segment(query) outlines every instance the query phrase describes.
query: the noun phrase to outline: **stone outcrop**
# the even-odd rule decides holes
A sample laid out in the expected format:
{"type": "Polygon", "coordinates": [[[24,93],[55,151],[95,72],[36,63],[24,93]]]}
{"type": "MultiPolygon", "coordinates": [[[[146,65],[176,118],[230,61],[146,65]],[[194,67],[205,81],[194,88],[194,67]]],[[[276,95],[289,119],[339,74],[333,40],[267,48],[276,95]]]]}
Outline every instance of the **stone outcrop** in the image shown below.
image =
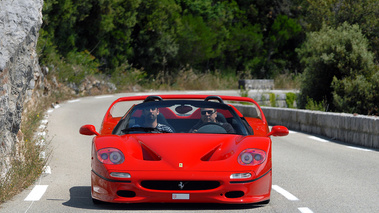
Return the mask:
{"type": "Polygon", "coordinates": [[[0,156],[1,160],[0,167],[2,175],[6,171],[7,157],[20,141],[18,134],[20,135],[21,118],[25,103],[32,97],[33,91],[37,84],[42,81],[43,75],[39,66],[36,48],[39,30],[42,24],[42,14],[43,0],[0,0],[0,156]]]}

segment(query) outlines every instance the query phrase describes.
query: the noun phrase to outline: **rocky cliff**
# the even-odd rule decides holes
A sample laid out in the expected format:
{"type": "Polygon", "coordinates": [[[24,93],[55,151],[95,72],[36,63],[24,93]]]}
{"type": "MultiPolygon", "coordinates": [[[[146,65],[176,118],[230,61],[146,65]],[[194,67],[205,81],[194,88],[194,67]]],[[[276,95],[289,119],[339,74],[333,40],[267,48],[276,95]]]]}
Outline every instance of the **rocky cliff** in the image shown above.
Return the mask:
{"type": "Polygon", "coordinates": [[[30,102],[33,92],[37,85],[41,84],[43,75],[39,66],[36,48],[38,33],[42,23],[42,12],[43,0],[0,0],[0,160],[0,167],[2,175],[6,170],[10,153],[17,148],[17,144],[23,141],[22,140],[20,129],[22,113],[26,104],[30,102]]]}

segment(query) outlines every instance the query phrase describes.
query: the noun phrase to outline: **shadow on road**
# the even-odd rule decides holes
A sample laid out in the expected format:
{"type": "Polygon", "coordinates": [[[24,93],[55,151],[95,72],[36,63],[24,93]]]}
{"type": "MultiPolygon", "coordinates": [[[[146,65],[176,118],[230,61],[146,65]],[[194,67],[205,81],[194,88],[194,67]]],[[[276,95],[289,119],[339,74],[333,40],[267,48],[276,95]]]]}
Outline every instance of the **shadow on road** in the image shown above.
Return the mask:
{"type": "Polygon", "coordinates": [[[77,186],[70,188],[70,200],[62,204],[69,207],[85,209],[95,209],[118,210],[211,210],[234,209],[247,209],[260,208],[266,205],[255,204],[257,205],[247,204],[240,204],[236,205],[228,204],[205,204],[199,203],[195,204],[187,203],[158,203],[124,204],[113,203],[95,204],[92,202],[91,193],[91,186],[77,186]]]}

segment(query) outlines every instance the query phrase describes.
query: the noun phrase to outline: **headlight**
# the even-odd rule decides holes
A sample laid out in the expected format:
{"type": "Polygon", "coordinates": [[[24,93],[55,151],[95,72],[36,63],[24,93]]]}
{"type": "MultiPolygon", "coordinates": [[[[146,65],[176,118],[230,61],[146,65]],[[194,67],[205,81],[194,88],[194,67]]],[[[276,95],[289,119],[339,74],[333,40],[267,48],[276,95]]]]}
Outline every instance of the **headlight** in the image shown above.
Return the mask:
{"type": "Polygon", "coordinates": [[[124,157],[123,153],[119,150],[115,148],[105,148],[97,151],[97,159],[101,162],[105,164],[120,164],[124,162],[124,157]]]}
{"type": "Polygon", "coordinates": [[[242,165],[251,166],[258,165],[264,162],[266,158],[266,154],[263,150],[255,149],[245,149],[245,150],[241,152],[238,158],[238,163],[242,165]]]}
{"type": "Polygon", "coordinates": [[[246,179],[251,178],[252,174],[251,176],[251,173],[237,173],[230,175],[230,179],[246,179]]]}
{"type": "Polygon", "coordinates": [[[131,175],[128,173],[113,172],[111,173],[110,174],[111,177],[122,178],[131,178],[131,175]]]}

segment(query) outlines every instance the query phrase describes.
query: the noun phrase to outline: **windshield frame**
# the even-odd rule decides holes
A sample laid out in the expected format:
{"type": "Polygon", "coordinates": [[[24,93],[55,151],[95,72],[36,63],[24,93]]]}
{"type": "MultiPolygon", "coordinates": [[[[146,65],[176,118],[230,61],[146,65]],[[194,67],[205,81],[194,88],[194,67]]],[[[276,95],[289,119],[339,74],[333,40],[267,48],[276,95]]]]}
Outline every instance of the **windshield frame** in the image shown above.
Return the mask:
{"type": "MultiPolygon", "coordinates": [[[[119,122],[115,127],[112,132],[112,134],[119,135],[129,134],[144,133],[153,133],[150,131],[145,132],[137,131],[132,131],[126,133],[122,131],[131,127],[128,126],[134,114],[137,110],[141,110],[144,108],[168,108],[176,106],[188,106],[200,108],[213,108],[219,110],[225,110],[229,112],[235,120],[238,127],[235,134],[240,135],[252,135],[253,133],[250,128],[245,125],[247,125],[235,111],[232,107],[227,104],[210,101],[198,100],[183,99],[179,100],[172,100],[152,101],[140,103],[135,105],[130,108],[119,122]]],[[[177,114],[177,116],[186,116],[188,115],[183,115],[177,114]]]]}

